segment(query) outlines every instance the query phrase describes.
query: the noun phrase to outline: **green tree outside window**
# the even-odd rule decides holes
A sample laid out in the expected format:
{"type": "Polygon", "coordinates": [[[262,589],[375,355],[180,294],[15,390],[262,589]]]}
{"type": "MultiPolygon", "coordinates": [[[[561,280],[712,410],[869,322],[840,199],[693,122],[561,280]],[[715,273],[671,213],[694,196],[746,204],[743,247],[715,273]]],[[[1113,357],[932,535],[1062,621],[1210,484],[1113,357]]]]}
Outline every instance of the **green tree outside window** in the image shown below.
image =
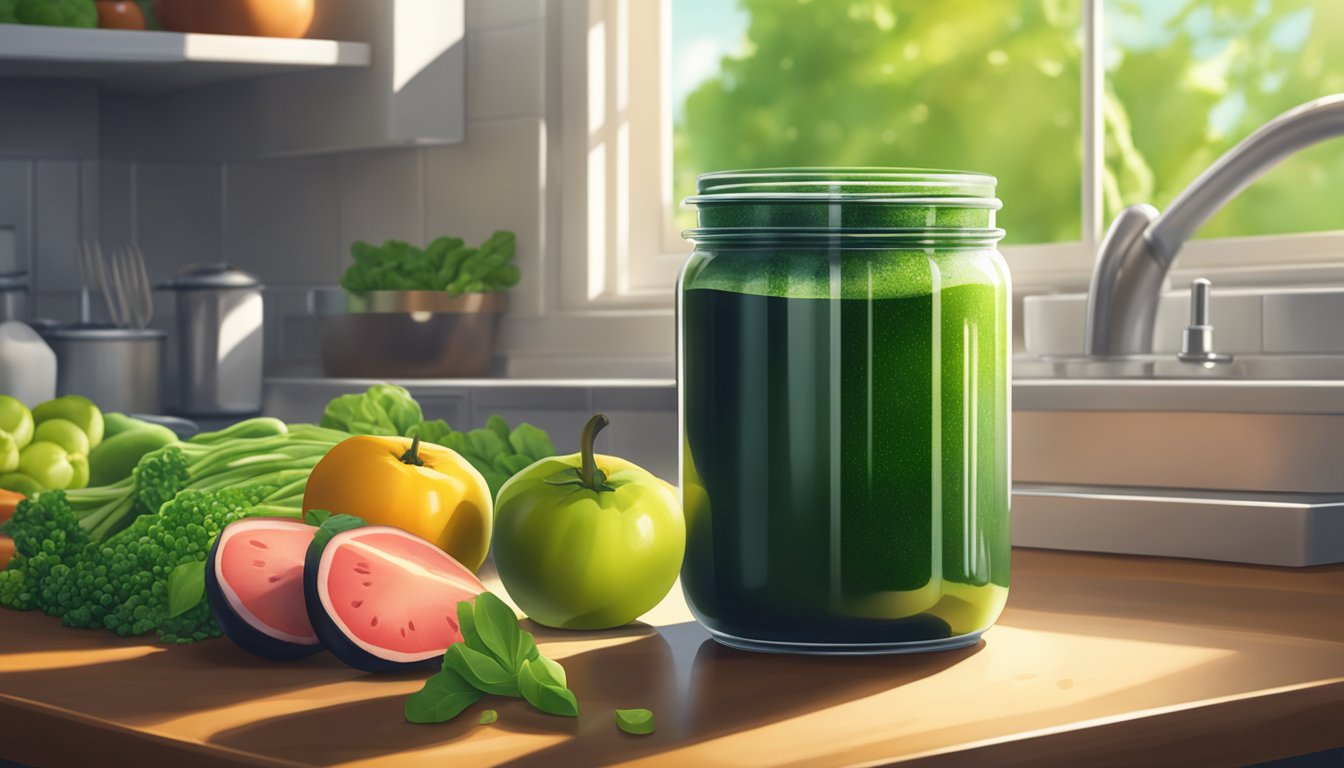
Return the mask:
{"type": "MultiPolygon", "coordinates": [[[[674,76],[697,79],[676,92],[673,143],[676,197],[692,194],[695,174],[714,169],[792,165],[876,165],[956,168],[993,173],[1006,204],[1000,218],[1011,244],[1068,241],[1080,239],[1080,111],[1081,21],[1079,0],[851,0],[739,0],[732,12],[742,28],[733,31],[722,0],[674,0],[674,76]],[[704,46],[705,38],[727,30],[737,35],[725,45],[704,46]]],[[[1165,205],[1220,154],[1266,120],[1298,103],[1344,89],[1344,4],[1334,0],[1110,0],[1106,4],[1104,201],[1108,218],[1131,201],[1165,205]]],[[[1336,201],[1344,200],[1344,143],[1304,152],[1255,186],[1206,226],[1200,236],[1267,234],[1339,227],[1336,201]]]]}

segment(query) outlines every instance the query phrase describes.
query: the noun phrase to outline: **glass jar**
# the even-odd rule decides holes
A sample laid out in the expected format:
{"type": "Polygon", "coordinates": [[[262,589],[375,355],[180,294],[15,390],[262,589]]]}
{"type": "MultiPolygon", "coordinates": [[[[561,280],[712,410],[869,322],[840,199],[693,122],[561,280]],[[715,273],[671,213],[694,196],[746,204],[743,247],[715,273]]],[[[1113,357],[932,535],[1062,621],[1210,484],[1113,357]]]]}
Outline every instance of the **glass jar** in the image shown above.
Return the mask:
{"type": "Polygon", "coordinates": [[[971,644],[997,619],[1007,598],[1009,575],[1011,293],[1007,268],[997,250],[995,179],[987,175],[914,169],[800,168],[710,173],[697,179],[698,226],[683,235],[696,243],[678,285],[678,368],[687,549],[681,578],[696,618],[722,643],[744,649],[817,653],[879,653],[947,649],[971,644]]]}

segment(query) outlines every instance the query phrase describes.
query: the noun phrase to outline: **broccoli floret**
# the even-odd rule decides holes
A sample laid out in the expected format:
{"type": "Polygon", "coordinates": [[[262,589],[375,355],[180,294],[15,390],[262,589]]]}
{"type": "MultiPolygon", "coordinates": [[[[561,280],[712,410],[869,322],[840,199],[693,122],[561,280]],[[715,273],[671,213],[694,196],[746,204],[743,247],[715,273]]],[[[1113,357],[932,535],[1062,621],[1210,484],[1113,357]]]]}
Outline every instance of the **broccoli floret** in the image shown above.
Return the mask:
{"type": "Polygon", "coordinates": [[[166,503],[174,498],[191,481],[188,462],[181,449],[172,445],[167,448],[148,455],[139,462],[133,471],[139,499],[144,511],[151,513],[156,512],[166,503]]]}
{"type": "Polygon", "coordinates": [[[15,541],[16,556],[4,572],[0,572],[0,604],[19,609],[35,607],[49,613],[60,608],[59,594],[70,572],[70,564],[76,561],[89,542],[88,536],[82,529],[63,492],[44,492],[34,500],[26,500],[20,503],[13,518],[3,526],[3,531],[15,541]]]}
{"type": "Polygon", "coordinates": [[[20,502],[13,517],[2,526],[0,530],[14,540],[16,552],[30,558],[39,553],[57,554],[63,557],[83,547],[88,541],[87,535],[81,528],[64,491],[49,491],[41,494],[36,498],[20,502]]]}
{"type": "Polygon", "coordinates": [[[168,621],[168,577],[176,567],[187,562],[204,560],[214,538],[228,524],[242,517],[275,489],[263,486],[212,493],[186,491],[161,507],[158,515],[146,515],[136,519],[129,528],[106,541],[99,550],[95,565],[82,576],[83,586],[92,590],[97,584],[98,566],[106,567],[107,583],[103,593],[112,595],[112,606],[103,617],[103,625],[120,635],[137,635],[156,629],[178,641],[217,636],[219,631],[207,609],[191,611],[168,621]]]}
{"type": "Polygon", "coordinates": [[[31,602],[31,594],[26,579],[26,574],[23,568],[21,557],[15,557],[6,571],[0,571],[0,605],[16,610],[28,610],[32,607],[31,602]]]}
{"type": "Polygon", "coordinates": [[[163,642],[191,642],[221,634],[204,601],[177,617],[168,616],[168,577],[181,563],[204,561],[215,537],[226,525],[251,513],[253,507],[275,491],[273,486],[255,486],[244,489],[214,492],[184,491],[162,506],[157,514],[140,515],[126,529],[100,543],[90,542],[61,493],[42,494],[36,502],[24,502],[6,529],[14,528],[18,553],[8,569],[0,573],[0,604],[18,609],[33,607],[60,618],[69,626],[106,628],[121,635],[137,635],[157,630],[163,642]]]}

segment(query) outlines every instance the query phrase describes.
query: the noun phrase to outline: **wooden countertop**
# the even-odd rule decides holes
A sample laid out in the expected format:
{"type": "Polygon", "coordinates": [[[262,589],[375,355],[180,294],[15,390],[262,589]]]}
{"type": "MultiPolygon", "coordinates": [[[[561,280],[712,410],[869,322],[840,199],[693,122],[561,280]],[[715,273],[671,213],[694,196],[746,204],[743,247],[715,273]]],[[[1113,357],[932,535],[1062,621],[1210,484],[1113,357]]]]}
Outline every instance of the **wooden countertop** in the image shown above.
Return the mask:
{"type": "Polygon", "coordinates": [[[423,726],[404,723],[401,704],[424,675],[361,676],[325,654],[295,663],[274,663],[248,656],[225,640],[169,647],[64,627],[46,616],[0,611],[0,757],[39,766],[120,764],[131,755],[136,766],[567,766],[626,764],[667,766],[862,765],[1239,765],[1344,746],[1344,566],[1294,570],[1127,557],[1016,551],[1009,609],[978,646],[960,651],[915,656],[812,658],[750,654],[719,647],[690,618],[677,590],[646,618],[651,625],[601,635],[538,631],[544,653],[563,662],[584,714],[577,721],[538,714],[516,700],[490,699],[447,725],[423,726]],[[659,730],[646,738],[623,734],[613,725],[613,707],[646,707],[655,710],[659,730]],[[476,712],[487,705],[500,711],[497,724],[478,726],[476,712]]]}

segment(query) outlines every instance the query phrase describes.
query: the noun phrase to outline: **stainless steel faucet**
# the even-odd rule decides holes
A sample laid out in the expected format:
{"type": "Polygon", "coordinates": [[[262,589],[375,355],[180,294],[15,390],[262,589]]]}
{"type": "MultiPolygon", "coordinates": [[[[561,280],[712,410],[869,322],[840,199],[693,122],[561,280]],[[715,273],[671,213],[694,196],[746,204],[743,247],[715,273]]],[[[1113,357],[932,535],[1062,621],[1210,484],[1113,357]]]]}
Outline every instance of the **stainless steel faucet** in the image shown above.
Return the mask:
{"type": "Polygon", "coordinates": [[[1089,296],[1085,341],[1087,354],[1097,357],[1151,353],[1156,312],[1166,275],[1181,247],[1214,213],[1272,167],[1294,153],[1328,138],[1344,134],[1344,94],[1335,94],[1302,105],[1277,116],[1223,155],[1172,202],[1165,214],[1146,204],[1129,206],[1116,217],[1104,239],[1093,274],[1089,296]]]}

